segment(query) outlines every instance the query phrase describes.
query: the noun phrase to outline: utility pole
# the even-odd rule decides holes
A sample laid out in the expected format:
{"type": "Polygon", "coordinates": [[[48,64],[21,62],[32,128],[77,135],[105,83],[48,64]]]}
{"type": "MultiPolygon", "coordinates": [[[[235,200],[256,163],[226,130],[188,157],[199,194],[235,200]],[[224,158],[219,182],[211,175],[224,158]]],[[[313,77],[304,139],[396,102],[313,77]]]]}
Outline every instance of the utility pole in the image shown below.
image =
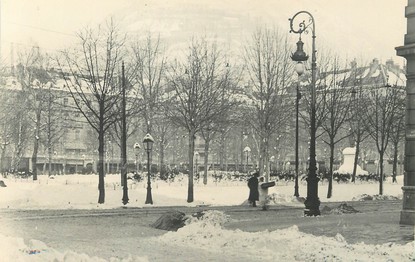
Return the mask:
{"type": "Polygon", "coordinates": [[[123,195],[122,202],[125,206],[127,204],[129,200],[128,195],[127,174],[127,162],[126,141],[126,114],[125,110],[126,110],[125,83],[125,73],[124,62],[122,62],[122,125],[121,146],[121,175],[123,190],[123,195]]]}

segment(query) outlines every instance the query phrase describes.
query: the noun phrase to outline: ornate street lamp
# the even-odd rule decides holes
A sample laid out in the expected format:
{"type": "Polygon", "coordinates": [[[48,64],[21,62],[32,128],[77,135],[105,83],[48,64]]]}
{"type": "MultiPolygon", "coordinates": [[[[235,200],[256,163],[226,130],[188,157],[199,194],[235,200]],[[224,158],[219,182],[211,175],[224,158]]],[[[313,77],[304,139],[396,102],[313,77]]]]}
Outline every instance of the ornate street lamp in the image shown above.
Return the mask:
{"type": "Polygon", "coordinates": [[[139,143],[135,143],[134,145],[134,149],[136,158],[136,172],[138,175],[139,167],[139,161],[138,161],[141,145],[140,147],[139,143]]]}
{"type": "Polygon", "coordinates": [[[312,73],[311,86],[311,98],[310,105],[311,109],[310,116],[310,157],[308,174],[307,179],[307,197],[305,203],[305,207],[304,214],[307,216],[316,216],[321,214],[319,209],[320,203],[318,196],[318,180],[316,172],[316,58],[315,37],[316,39],[315,30],[315,24],[314,17],[307,11],[301,11],[296,13],[293,17],[289,19],[290,23],[290,32],[300,34],[300,39],[297,43],[297,50],[291,57],[297,64],[296,68],[299,67],[298,62],[306,61],[308,57],[303,50],[303,43],[301,40],[301,34],[311,27],[312,35],[312,64],[311,69],[312,73]],[[309,20],[307,24],[304,20],[298,24],[298,29],[294,29],[293,24],[296,17],[301,14],[309,15],[309,20]]]}
{"type": "Polygon", "coordinates": [[[246,146],[243,151],[245,153],[246,159],[245,171],[247,171],[248,166],[249,154],[251,151],[250,147],[248,146],[246,146]]]}
{"type": "Polygon", "coordinates": [[[294,196],[299,197],[299,186],[298,182],[299,170],[299,102],[301,98],[301,94],[299,90],[300,82],[300,78],[301,76],[304,72],[304,66],[302,62],[300,61],[304,58],[308,58],[308,56],[302,50],[302,45],[301,39],[297,44],[297,50],[292,57],[295,62],[294,58],[298,60],[296,66],[295,65],[295,70],[298,76],[298,79],[296,87],[296,122],[295,145],[295,177],[294,196]],[[304,53],[301,57],[301,52],[304,53]]]}
{"type": "Polygon", "coordinates": [[[147,153],[147,169],[148,173],[147,180],[148,178],[147,185],[147,194],[145,204],[153,204],[152,196],[151,191],[151,181],[150,168],[151,170],[150,163],[150,157],[154,140],[150,134],[146,134],[146,135],[143,140],[143,146],[147,153]]]}

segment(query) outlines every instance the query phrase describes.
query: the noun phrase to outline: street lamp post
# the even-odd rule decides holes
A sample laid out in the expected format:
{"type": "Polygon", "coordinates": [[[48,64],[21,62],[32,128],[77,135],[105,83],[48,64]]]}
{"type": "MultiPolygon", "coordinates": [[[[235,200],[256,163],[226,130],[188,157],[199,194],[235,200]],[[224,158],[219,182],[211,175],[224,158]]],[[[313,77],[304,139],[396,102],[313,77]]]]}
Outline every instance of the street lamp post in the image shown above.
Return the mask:
{"type": "Polygon", "coordinates": [[[146,134],[146,135],[143,140],[144,149],[146,150],[147,154],[147,173],[148,171],[147,178],[147,192],[145,204],[153,204],[152,196],[151,191],[151,178],[150,171],[151,167],[150,162],[150,157],[154,140],[150,134],[146,134]]]}
{"type": "Polygon", "coordinates": [[[295,144],[295,181],[294,192],[294,196],[299,197],[299,186],[298,182],[299,170],[299,102],[301,98],[301,94],[299,90],[300,82],[300,78],[303,73],[304,73],[304,69],[303,65],[299,62],[296,66],[295,68],[296,72],[298,75],[298,79],[296,87],[296,123],[295,144]]]}
{"type": "Polygon", "coordinates": [[[301,34],[311,27],[312,35],[312,64],[311,68],[312,74],[311,84],[310,119],[310,157],[308,174],[307,179],[307,197],[305,203],[305,207],[304,214],[307,216],[316,216],[321,214],[319,209],[320,203],[318,196],[318,180],[316,172],[316,58],[315,37],[316,39],[315,30],[315,24],[314,17],[307,11],[301,11],[296,13],[293,17],[289,19],[290,23],[290,32],[300,34],[300,39],[297,43],[297,51],[291,55],[292,60],[298,62],[296,67],[300,67],[299,63],[306,61],[308,57],[303,50],[303,43],[301,40],[301,34]],[[309,17],[309,21],[307,24],[304,20],[298,24],[298,29],[294,29],[293,24],[296,17],[301,14],[305,14],[309,17]]]}
{"type": "Polygon", "coordinates": [[[139,156],[141,145],[140,147],[139,143],[135,143],[134,146],[135,153],[136,159],[136,174],[138,174],[139,168],[139,156]]]}
{"type": "Polygon", "coordinates": [[[125,206],[127,204],[129,200],[128,196],[127,173],[128,168],[127,167],[127,140],[126,117],[126,93],[125,72],[124,61],[122,61],[122,91],[121,124],[121,147],[120,145],[121,153],[121,175],[122,179],[123,195],[122,202],[125,206]]]}
{"type": "Polygon", "coordinates": [[[245,152],[246,160],[245,171],[247,171],[249,158],[249,154],[251,150],[249,146],[246,146],[243,151],[245,152]]]}

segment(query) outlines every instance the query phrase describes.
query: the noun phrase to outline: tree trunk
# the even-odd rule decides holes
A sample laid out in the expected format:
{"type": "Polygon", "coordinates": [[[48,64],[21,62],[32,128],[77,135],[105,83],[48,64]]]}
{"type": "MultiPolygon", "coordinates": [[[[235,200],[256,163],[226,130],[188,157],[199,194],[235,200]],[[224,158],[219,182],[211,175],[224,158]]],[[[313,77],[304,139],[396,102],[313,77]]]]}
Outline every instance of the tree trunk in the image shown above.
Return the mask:
{"type": "Polygon", "coordinates": [[[49,145],[48,150],[48,176],[51,176],[52,158],[52,154],[53,156],[51,148],[49,145]]]}
{"type": "Polygon", "coordinates": [[[222,171],[224,170],[224,166],[225,150],[225,133],[223,132],[221,132],[220,145],[221,145],[220,148],[220,170],[222,171]]]}
{"type": "Polygon", "coordinates": [[[269,168],[269,147],[269,137],[265,138],[263,142],[262,155],[262,165],[264,169],[263,171],[265,178],[265,182],[269,182],[270,177],[269,168]]]}
{"type": "Polygon", "coordinates": [[[6,144],[5,144],[1,147],[1,151],[0,166],[1,170],[0,171],[3,175],[5,171],[5,156],[6,148],[6,144]]]}
{"type": "Polygon", "coordinates": [[[18,136],[18,140],[16,144],[15,145],[15,150],[14,154],[12,158],[12,162],[11,166],[13,171],[16,172],[18,171],[22,157],[22,153],[24,145],[23,132],[23,126],[21,117],[19,117],[19,123],[18,136]]]}
{"type": "Polygon", "coordinates": [[[39,145],[39,142],[37,138],[35,136],[34,143],[33,151],[31,159],[32,163],[32,168],[33,180],[37,180],[37,157],[39,145]]]}
{"type": "Polygon", "coordinates": [[[327,198],[331,198],[332,197],[333,183],[333,171],[334,153],[334,143],[333,139],[330,139],[330,151],[329,176],[328,190],[327,194],[327,198]]]}
{"type": "Polygon", "coordinates": [[[33,180],[37,180],[37,158],[39,147],[39,139],[41,115],[41,110],[37,108],[36,113],[35,125],[34,142],[33,151],[31,161],[32,159],[32,168],[33,180]]]}
{"type": "Polygon", "coordinates": [[[393,178],[392,183],[397,183],[397,178],[396,180],[397,172],[398,156],[398,144],[396,141],[394,144],[393,161],[392,180],[393,178]]]}
{"type": "MultiPolygon", "coordinates": [[[[263,169],[263,164],[264,144],[262,138],[262,134],[260,134],[259,144],[258,157],[258,168],[259,176],[263,176],[264,168],[263,169]]],[[[252,155],[251,153],[251,158],[253,161],[252,155]]]]}
{"type": "Polygon", "coordinates": [[[356,141],[355,147],[355,151],[354,162],[353,167],[352,178],[351,182],[355,183],[356,173],[358,162],[358,157],[360,153],[360,142],[356,141]]]}
{"type": "Polygon", "coordinates": [[[204,156],[204,167],[203,184],[206,185],[207,185],[208,169],[209,151],[210,141],[208,138],[206,141],[205,139],[204,156]]]}
{"type": "Polygon", "coordinates": [[[194,188],[193,183],[194,171],[194,167],[193,163],[194,159],[195,139],[195,133],[192,131],[190,131],[189,134],[189,148],[188,152],[189,162],[189,166],[188,185],[188,193],[187,202],[190,203],[194,201],[194,188]]]}
{"type": "Polygon", "coordinates": [[[159,169],[160,175],[164,175],[166,172],[167,171],[166,168],[164,161],[165,155],[165,143],[163,135],[162,137],[159,146],[159,163],[160,167],[159,169]]]}
{"type": "Polygon", "coordinates": [[[384,152],[380,152],[379,167],[379,195],[383,195],[383,181],[384,177],[383,170],[383,160],[384,162],[383,158],[384,152]]]}
{"type": "Polygon", "coordinates": [[[102,101],[100,104],[100,114],[99,129],[98,138],[99,142],[98,153],[98,167],[97,165],[99,180],[98,186],[99,194],[98,203],[102,205],[105,201],[105,186],[104,182],[105,170],[104,172],[105,157],[104,159],[105,154],[104,150],[105,140],[104,138],[105,134],[104,130],[103,121],[104,104],[102,101]]]}
{"type": "Polygon", "coordinates": [[[247,172],[246,162],[244,161],[246,161],[246,157],[244,155],[244,151],[243,153],[244,147],[244,136],[242,131],[241,135],[242,134],[241,138],[240,142],[241,140],[240,154],[240,158],[241,162],[240,160],[241,166],[240,171],[243,170],[243,172],[247,172]],[[244,167],[245,165],[245,169],[244,167]]]}

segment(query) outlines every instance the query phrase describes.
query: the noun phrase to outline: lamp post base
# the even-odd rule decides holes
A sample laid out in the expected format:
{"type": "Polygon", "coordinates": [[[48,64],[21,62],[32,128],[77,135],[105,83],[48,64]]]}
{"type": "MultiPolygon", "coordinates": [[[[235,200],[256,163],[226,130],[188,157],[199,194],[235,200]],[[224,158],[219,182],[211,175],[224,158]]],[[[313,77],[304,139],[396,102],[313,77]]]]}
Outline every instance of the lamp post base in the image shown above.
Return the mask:
{"type": "Polygon", "coordinates": [[[305,204],[304,215],[307,216],[318,216],[321,214],[319,209],[320,203],[319,199],[317,198],[307,198],[304,203],[305,204]]]}
{"type": "Polygon", "coordinates": [[[148,183],[147,192],[145,204],[153,204],[152,196],[151,191],[151,185],[149,184],[148,183]]]}
{"type": "Polygon", "coordinates": [[[123,192],[122,204],[123,203],[125,206],[129,201],[128,194],[128,190],[127,185],[124,185],[123,192]]]}
{"type": "Polygon", "coordinates": [[[299,197],[299,192],[298,179],[298,175],[296,175],[295,182],[294,191],[294,195],[295,197],[299,197]]]}
{"type": "Polygon", "coordinates": [[[305,205],[304,215],[307,216],[319,216],[320,214],[319,205],[320,207],[320,201],[318,197],[318,183],[319,179],[316,177],[310,177],[306,179],[307,183],[307,197],[304,203],[305,205]]]}
{"type": "Polygon", "coordinates": [[[304,209],[304,215],[307,216],[320,216],[321,214],[319,209],[318,208],[316,209],[304,209]]]}
{"type": "Polygon", "coordinates": [[[122,178],[123,184],[123,196],[122,201],[123,205],[125,205],[129,202],[128,193],[127,176],[126,172],[124,170],[123,172],[122,178]]]}

